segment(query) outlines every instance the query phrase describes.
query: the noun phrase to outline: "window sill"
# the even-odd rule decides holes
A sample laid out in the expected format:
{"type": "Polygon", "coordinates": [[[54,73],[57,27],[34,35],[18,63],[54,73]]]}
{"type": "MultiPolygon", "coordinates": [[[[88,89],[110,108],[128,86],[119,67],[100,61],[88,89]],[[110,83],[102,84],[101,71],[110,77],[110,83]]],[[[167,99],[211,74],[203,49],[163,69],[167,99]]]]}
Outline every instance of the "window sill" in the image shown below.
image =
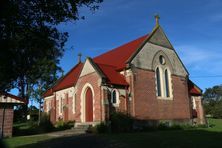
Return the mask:
{"type": "Polygon", "coordinates": [[[173,97],[163,97],[157,96],[157,99],[162,100],[173,100],[173,97]]]}
{"type": "Polygon", "coordinates": [[[119,107],[119,104],[113,104],[113,103],[111,104],[115,107],[119,107]]]}

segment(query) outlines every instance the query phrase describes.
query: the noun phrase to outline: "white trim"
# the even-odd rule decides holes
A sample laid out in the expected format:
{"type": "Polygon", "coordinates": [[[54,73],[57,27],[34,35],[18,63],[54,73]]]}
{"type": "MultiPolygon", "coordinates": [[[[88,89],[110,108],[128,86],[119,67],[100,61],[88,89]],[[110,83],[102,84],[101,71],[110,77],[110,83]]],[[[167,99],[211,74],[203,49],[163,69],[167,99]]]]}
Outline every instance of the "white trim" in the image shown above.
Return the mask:
{"type": "Polygon", "coordinates": [[[161,97],[162,97],[164,92],[163,91],[162,75],[162,68],[158,66],[155,68],[155,77],[156,91],[156,95],[157,97],[161,97]],[[157,69],[159,69],[159,73],[160,85],[160,94],[162,95],[159,96],[158,93],[159,90],[158,89],[157,75],[157,69]]]}
{"type": "Polygon", "coordinates": [[[158,65],[155,69],[155,79],[156,89],[156,93],[157,99],[169,100],[173,100],[173,95],[172,84],[171,73],[170,69],[167,66],[163,65],[165,66],[158,65]],[[160,80],[161,96],[158,96],[158,90],[157,81],[156,72],[157,68],[159,68],[160,76],[160,80]],[[169,97],[166,96],[166,89],[165,74],[165,70],[169,71],[168,72],[168,77],[169,97]]]}
{"type": "Polygon", "coordinates": [[[119,99],[119,91],[117,89],[113,89],[111,92],[111,104],[112,102],[113,106],[118,107],[120,102],[119,99]],[[113,94],[114,90],[116,93],[116,103],[113,103],[113,94]]]}
{"type": "Polygon", "coordinates": [[[54,97],[54,94],[50,96],[44,98],[44,100],[46,100],[50,99],[54,97]]]}
{"type": "Polygon", "coordinates": [[[48,114],[51,108],[50,104],[51,106],[51,100],[47,100],[49,101],[46,101],[46,111],[48,114]]]}
{"type": "Polygon", "coordinates": [[[76,93],[73,94],[72,105],[72,109],[74,110],[72,110],[75,115],[76,111],[76,93]]]}
{"type": "Polygon", "coordinates": [[[196,109],[196,103],[195,99],[196,101],[195,97],[192,96],[192,102],[193,104],[192,109],[196,109]]]}
{"type": "Polygon", "coordinates": [[[62,115],[63,111],[63,98],[61,96],[59,99],[59,115],[62,115]]]}
{"type": "Polygon", "coordinates": [[[95,102],[94,95],[95,95],[93,87],[90,83],[86,83],[83,87],[81,93],[81,122],[85,122],[85,96],[87,88],[90,88],[92,92],[93,100],[93,122],[95,118],[95,113],[94,115],[95,111],[95,107],[94,106],[95,102]]]}
{"type": "Polygon", "coordinates": [[[166,68],[168,72],[168,79],[169,83],[168,81],[169,85],[169,98],[172,98],[173,100],[173,95],[172,82],[171,72],[169,68],[168,67],[166,68]]]}

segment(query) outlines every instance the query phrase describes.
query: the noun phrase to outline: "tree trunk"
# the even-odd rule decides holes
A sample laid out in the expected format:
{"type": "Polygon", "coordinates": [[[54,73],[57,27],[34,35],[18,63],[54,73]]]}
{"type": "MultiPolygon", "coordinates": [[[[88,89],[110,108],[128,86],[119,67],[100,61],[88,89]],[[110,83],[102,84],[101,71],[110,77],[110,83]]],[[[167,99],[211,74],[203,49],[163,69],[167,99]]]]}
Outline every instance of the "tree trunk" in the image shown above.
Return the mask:
{"type": "Polygon", "coordinates": [[[40,125],[41,119],[41,99],[39,102],[39,108],[38,121],[38,125],[40,125]]]}

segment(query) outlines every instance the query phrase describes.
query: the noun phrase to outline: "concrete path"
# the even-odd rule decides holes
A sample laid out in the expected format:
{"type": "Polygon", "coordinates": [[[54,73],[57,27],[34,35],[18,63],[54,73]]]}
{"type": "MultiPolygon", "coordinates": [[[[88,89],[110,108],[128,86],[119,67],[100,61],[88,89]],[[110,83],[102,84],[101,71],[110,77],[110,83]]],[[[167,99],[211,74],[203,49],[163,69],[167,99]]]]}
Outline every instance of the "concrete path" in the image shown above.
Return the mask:
{"type": "Polygon", "coordinates": [[[109,140],[101,136],[102,135],[90,134],[85,133],[82,131],[78,131],[80,132],[73,130],[64,130],[66,131],[50,132],[52,133],[42,134],[38,136],[45,135],[52,137],[53,138],[45,141],[41,141],[37,143],[27,145],[20,147],[23,148],[121,148],[126,147],[125,145],[118,143],[115,141],[109,140]]]}
{"type": "Polygon", "coordinates": [[[53,137],[62,137],[66,136],[67,138],[67,136],[80,135],[85,134],[85,131],[79,130],[79,131],[71,129],[69,130],[65,130],[63,131],[51,132],[43,135],[45,135],[53,137]]]}

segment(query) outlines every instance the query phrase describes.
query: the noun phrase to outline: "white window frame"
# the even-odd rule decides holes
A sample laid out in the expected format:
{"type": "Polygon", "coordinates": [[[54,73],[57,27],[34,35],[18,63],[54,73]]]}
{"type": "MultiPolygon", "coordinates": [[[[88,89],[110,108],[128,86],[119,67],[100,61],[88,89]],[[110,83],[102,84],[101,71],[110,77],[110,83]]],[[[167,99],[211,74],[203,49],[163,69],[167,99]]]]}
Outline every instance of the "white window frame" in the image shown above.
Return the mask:
{"type": "Polygon", "coordinates": [[[73,107],[73,112],[75,115],[76,111],[76,93],[74,93],[73,98],[72,102],[73,101],[72,103],[73,107]]]}
{"type": "Polygon", "coordinates": [[[119,105],[119,91],[117,89],[113,89],[111,92],[111,103],[114,105],[112,106],[118,107],[119,105]],[[116,93],[116,103],[113,103],[113,94],[114,90],[116,93]]]}
{"type": "Polygon", "coordinates": [[[171,100],[173,99],[172,86],[171,72],[169,68],[164,66],[165,67],[158,65],[155,70],[155,77],[156,91],[156,95],[158,99],[162,99],[171,100]],[[158,96],[158,90],[157,81],[156,72],[157,68],[159,68],[160,76],[160,80],[161,96],[158,96]],[[165,73],[166,69],[168,73],[168,81],[169,93],[169,97],[167,97],[166,92],[166,86],[165,77],[165,73]]]}
{"type": "Polygon", "coordinates": [[[163,82],[162,75],[162,68],[158,66],[157,66],[155,70],[155,77],[156,91],[156,95],[157,97],[161,97],[162,97],[164,92],[163,89],[163,84],[162,80],[163,82]],[[157,75],[156,72],[157,74],[157,69],[159,69],[159,73],[160,85],[160,94],[162,95],[159,96],[158,93],[159,90],[158,89],[157,75]]]}
{"type": "Polygon", "coordinates": [[[61,96],[59,99],[59,114],[62,115],[63,111],[63,98],[61,96]]]}

